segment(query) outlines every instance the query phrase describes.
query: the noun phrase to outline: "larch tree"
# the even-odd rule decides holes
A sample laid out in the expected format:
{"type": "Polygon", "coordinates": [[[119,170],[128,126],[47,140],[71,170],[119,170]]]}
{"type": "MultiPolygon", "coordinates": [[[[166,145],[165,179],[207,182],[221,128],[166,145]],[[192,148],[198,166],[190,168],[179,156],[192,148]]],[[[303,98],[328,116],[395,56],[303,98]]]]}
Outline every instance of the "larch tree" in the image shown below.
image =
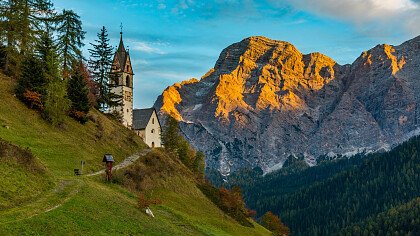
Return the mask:
{"type": "Polygon", "coordinates": [[[54,16],[53,9],[53,5],[50,0],[4,0],[0,2],[0,39],[5,46],[4,51],[5,57],[4,68],[9,74],[17,76],[19,73],[20,64],[26,54],[32,52],[42,33],[42,28],[45,23],[53,20],[54,16]]]}
{"type": "Polygon", "coordinates": [[[57,38],[57,47],[59,55],[61,55],[62,63],[62,73],[65,79],[68,77],[73,63],[82,59],[83,58],[82,54],[81,49],[84,45],[83,41],[86,32],[82,28],[82,23],[79,16],[75,12],[71,10],[63,10],[61,14],[57,18],[58,23],[57,30],[58,37],[57,38]]]}

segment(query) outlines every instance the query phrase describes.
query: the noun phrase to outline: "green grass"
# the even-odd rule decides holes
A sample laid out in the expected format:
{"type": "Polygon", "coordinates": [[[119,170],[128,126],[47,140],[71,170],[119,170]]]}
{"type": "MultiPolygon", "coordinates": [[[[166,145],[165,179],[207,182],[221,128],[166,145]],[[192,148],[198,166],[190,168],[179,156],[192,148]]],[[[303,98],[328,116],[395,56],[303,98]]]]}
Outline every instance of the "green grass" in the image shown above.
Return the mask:
{"type": "Polygon", "coordinates": [[[195,185],[193,175],[178,160],[164,159],[166,165],[173,167],[171,172],[149,171],[147,178],[147,190],[143,192],[149,197],[161,199],[162,204],[151,207],[155,215],[155,219],[150,217],[137,207],[137,195],[120,184],[114,183],[104,183],[103,176],[85,177],[73,177],[73,168],[79,168],[81,159],[86,161],[85,173],[102,169],[102,154],[113,153],[118,163],[126,157],[145,148],[144,143],[130,131],[96,111],[92,112],[95,122],[89,121],[86,125],[82,125],[68,118],[62,128],[53,127],[42,119],[39,114],[27,108],[13,96],[14,81],[0,74],[0,138],[23,148],[29,148],[36,158],[39,165],[44,166],[45,172],[31,172],[21,163],[9,160],[0,162],[0,171],[4,180],[0,182],[0,200],[4,207],[0,209],[0,235],[157,235],[270,235],[271,233],[257,224],[252,228],[242,226],[225,214],[203,195],[195,185]]]}
{"type": "Polygon", "coordinates": [[[118,162],[131,154],[145,147],[141,140],[132,132],[127,129],[122,128],[117,122],[109,119],[107,117],[96,111],[91,112],[91,116],[95,117],[97,123],[90,121],[84,126],[68,117],[62,127],[53,127],[48,123],[42,119],[38,113],[29,109],[12,95],[13,93],[14,83],[8,78],[0,75],[0,138],[8,141],[23,148],[28,147],[46,166],[56,176],[72,176],[74,168],[80,168],[80,160],[86,160],[86,171],[90,172],[102,168],[101,162],[103,154],[111,152],[118,162]]]}

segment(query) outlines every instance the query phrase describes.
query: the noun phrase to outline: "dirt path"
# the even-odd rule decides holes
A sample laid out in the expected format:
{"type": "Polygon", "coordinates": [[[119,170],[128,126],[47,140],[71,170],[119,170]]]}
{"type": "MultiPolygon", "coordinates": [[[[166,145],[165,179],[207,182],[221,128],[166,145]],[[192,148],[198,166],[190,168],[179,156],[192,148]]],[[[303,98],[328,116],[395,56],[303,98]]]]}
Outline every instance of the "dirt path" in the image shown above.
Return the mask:
{"type": "MultiPolygon", "coordinates": [[[[132,164],[140,157],[145,155],[151,151],[151,149],[145,149],[140,152],[128,157],[119,164],[115,165],[112,169],[113,169],[113,171],[124,168],[132,164]]],[[[105,169],[102,170],[94,173],[93,173],[85,175],[86,176],[93,176],[105,173],[105,169]]]]}
{"type": "MultiPolygon", "coordinates": [[[[58,184],[55,188],[48,191],[41,197],[33,202],[30,202],[29,204],[9,209],[0,213],[0,225],[7,224],[31,218],[38,215],[54,210],[60,207],[69,200],[78,194],[79,190],[86,184],[83,179],[73,178],[69,179],[61,179],[58,184]]],[[[126,158],[119,164],[114,166],[112,170],[116,170],[127,167],[134,163],[138,158],[145,155],[151,151],[151,149],[145,149],[140,152],[126,158]]],[[[105,169],[97,172],[83,176],[93,176],[101,174],[105,172],[105,169]]]]}

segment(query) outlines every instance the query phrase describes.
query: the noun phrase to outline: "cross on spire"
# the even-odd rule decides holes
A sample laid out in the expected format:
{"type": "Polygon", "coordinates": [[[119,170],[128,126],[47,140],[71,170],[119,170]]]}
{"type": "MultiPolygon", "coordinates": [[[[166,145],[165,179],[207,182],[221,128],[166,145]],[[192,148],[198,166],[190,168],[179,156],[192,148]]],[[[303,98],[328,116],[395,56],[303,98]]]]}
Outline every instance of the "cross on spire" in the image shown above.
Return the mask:
{"type": "Polygon", "coordinates": [[[120,26],[120,34],[122,35],[123,26],[121,21],[120,26]]]}

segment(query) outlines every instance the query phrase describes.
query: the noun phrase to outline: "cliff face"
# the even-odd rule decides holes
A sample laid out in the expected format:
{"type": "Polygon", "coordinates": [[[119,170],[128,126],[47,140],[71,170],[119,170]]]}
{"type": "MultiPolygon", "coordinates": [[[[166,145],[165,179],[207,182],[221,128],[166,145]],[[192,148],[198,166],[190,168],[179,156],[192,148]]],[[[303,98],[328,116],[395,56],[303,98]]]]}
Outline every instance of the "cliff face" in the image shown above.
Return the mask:
{"type": "Polygon", "coordinates": [[[260,167],[266,172],[280,167],[289,155],[304,156],[308,164],[316,164],[317,157],[324,155],[350,154],[388,149],[419,132],[420,115],[418,109],[420,102],[420,36],[397,46],[379,45],[364,53],[351,65],[339,65],[332,59],[320,53],[302,54],[290,43],[272,40],[262,37],[250,37],[223,50],[214,67],[198,81],[194,79],[168,87],[158,99],[155,104],[161,115],[170,114],[181,121],[181,130],[196,148],[207,153],[207,167],[219,170],[222,175],[227,175],[231,172],[244,167],[260,167]]]}

